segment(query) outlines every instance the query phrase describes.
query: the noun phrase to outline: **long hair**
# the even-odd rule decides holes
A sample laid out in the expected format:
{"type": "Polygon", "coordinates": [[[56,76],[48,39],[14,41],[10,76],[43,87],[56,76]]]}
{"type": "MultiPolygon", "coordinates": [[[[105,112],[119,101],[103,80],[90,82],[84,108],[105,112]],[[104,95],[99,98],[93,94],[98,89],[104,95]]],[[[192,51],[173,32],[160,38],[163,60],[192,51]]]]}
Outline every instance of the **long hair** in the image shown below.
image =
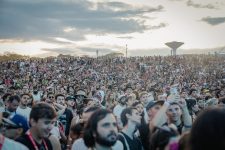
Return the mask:
{"type": "Polygon", "coordinates": [[[106,109],[100,109],[93,113],[88,121],[87,126],[85,128],[84,133],[84,137],[83,137],[85,145],[88,147],[94,147],[95,143],[95,139],[93,135],[97,133],[97,125],[100,120],[104,119],[107,115],[112,113],[112,112],[106,109]]]}
{"type": "Polygon", "coordinates": [[[225,110],[223,109],[207,109],[200,114],[194,123],[191,131],[190,138],[190,142],[191,150],[213,150],[211,149],[220,150],[224,150],[225,148],[225,110]]]}

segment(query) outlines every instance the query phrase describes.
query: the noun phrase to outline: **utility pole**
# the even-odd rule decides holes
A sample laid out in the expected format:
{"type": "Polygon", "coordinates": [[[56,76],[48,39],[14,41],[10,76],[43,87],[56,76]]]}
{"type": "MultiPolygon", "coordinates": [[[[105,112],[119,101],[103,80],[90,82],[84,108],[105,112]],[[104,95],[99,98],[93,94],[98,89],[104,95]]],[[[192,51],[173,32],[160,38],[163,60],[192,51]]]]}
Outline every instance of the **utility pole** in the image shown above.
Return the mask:
{"type": "Polygon", "coordinates": [[[97,60],[98,58],[99,51],[97,50],[96,50],[97,60]]]}
{"type": "Polygon", "coordinates": [[[126,60],[127,58],[127,43],[126,45],[126,60]]]}

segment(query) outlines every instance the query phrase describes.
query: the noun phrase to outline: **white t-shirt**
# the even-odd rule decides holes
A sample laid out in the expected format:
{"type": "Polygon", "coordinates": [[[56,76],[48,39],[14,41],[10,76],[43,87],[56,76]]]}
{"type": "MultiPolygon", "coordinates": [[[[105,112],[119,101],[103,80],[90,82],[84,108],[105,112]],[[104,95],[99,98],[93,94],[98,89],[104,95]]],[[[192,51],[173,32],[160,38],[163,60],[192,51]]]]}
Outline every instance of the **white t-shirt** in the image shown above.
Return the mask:
{"type": "Polygon", "coordinates": [[[22,144],[12,140],[5,137],[5,139],[3,145],[2,150],[29,150],[27,147],[22,144]]]}
{"type": "MultiPolygon", "coordinates": [[[[83,138],[80,138],[78,139],[73,143],[72,148],[71,150],[88,150],[88,148],[85,144],[83,138]]],[[[112,150],[123,150],[123,145],[118,139],[117,142],[112,146],[112,150]]]]}
{"type": "Polygon", "coordinates": [[[29,120],[30,112],[31,112],[31,108],[27,107],[24,109],[20,108],[20,106],[19,106],[16,111],[16,114],[19,114],[23,116],[28,120],[29,120]]]}

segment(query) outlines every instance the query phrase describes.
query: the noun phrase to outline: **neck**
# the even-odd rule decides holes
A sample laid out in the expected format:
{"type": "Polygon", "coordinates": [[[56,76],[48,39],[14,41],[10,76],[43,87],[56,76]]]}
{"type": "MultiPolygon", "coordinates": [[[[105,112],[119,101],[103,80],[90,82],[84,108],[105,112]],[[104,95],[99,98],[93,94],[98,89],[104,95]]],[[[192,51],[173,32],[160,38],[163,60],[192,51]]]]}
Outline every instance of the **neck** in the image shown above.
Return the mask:
{"type": "Polygon", "coordinates": [[[175,122],[173,120],[173,122],[169,120],[169,122],[168,120],[169,124],[173,123],[174,124],[177,126],[181,124],[181,120],[180,119],[175,122]]]}
{"type": "Polygon", "coordinates": [[[42,138],[40,138],[37,134],[36,130],[33,128],[31,128],[30,131],[32,137],[37,143],[41,144],[42,142],[42,138]]]}
{"type": "Polygon", "coordinates": [[[134,132],[136,128],[136,125],[134,123],[128,122],[128,124],[121,130],[132,139],[133,139],[134,132]]]}
{"type": "Polygon", "coordinates": [[[101,145],[97,143],[95,145],[95,149],[98,150],[111,150],[113,148],[109,147],[106,147],[101,145]]]}
{"type": "Polygon", "coordinates": [[[20,106],[21,109],[26,109],[27,106],[22,104],[20,106]]]}

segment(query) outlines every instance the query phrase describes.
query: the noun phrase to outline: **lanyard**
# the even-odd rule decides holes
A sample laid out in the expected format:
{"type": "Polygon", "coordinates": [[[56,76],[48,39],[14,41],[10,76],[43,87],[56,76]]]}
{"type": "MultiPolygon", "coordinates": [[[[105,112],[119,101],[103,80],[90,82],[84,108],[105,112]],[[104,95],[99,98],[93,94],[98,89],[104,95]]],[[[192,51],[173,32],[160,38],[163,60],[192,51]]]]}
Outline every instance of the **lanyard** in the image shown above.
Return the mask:
{"type": "Polygon", "coordinates": [[[2,135],[0,135],[0,150],[2,150],[3,145],[4,143],[5,137],[2,135]]]}
{"type": "MultiPolygon", "coordinates": [[[[34,145],[35,150],[39,150],[38,147],[35,142],[32,136],[30,131],[28,130],[26,134],[27,134],[29,138],[32,143],[33,147],[34,145]]],[[[45,150],[49,150],[48,149],[47,145],[44,139],[41,141],[43,141],[45,148],[45,150]]]]}

